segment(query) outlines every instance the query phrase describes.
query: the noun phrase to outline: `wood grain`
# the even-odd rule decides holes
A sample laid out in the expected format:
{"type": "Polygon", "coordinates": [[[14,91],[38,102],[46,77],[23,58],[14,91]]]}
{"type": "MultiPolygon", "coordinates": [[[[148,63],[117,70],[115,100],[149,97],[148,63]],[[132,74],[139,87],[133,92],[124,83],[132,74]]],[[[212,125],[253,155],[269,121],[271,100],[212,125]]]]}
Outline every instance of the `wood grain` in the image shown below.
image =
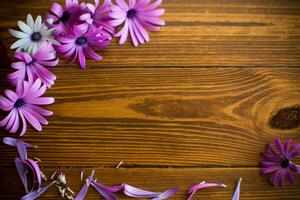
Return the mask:
{"type": "MultiPolygon", "coordinates": [[[[166,67],[179,66],[185,67],[194,66],[242,66],[246,67],[253,66],[258,66],[262,67],[269,66],[291,66],[298,67],[300,59],[300,2],[296,0],[276,1],[278,0],[235,0],[231,1],[215,0],[208,1],[206,0],[165,0],[162,7],[166,9],[166,14],[162,17],[168,24],[159,32],[150,34],[151,40],[149,44],[134,49],[130,42],[123,46],[117,46],[117,39],[114,40],[110,48],[101,53],[104,55],[104,60],[100,62],[88,61],[88,68],[114,67],[153,67],[162,66],[166,67]]],[[[17,28],[16,20],[25,20],[28,11],[34,15],[43,15],[51,5],[50,0],[29,1],[31,0],[2,0],[0,3],[0,18],[6,20],[2,20],[0,26],[0,37],[3,41],[7,50],[11,58],[12,52],[8,49],[15,39],[8,32],[8,28],[17,28]]],[[[68,64],[64,60],[63,65],[68,64]]],[[[77,64],[71,64],[71,66],[77,66],[77,64]]],[[[57,2],[64,2],[64,0],[60,0],[57,2]]]]}
{"type": "MultiPolygon", "coordinates": [[[[258,166],[260,159],[259,152],[264,151],[267,143],[272,142],[276,136],[283,138],[292,138],[299,142],[299,123],[289,129],[272,128],[268,121],[281,110],[288,107],[299,105],[300,85],[299,77],[300,69],[219,69],[151,69],[121,70],[101,69],[77,70],[60,68],[53,71],[59,77],[56,85],[47,92],[47,96],[54,96],[56,100],[55,104],[47,107],[55,113],[50,119],[50,124],[44,127],[44,131],[39,133],[30,129],[25,138],[29,142],[41,146],[32,153],[45,161],[41,166],[71,166],[75,167],[86,166],[113,166],[121,160],[125,160],[128,167],[167,166],[235,166],[258,166]]],[[[0,150],[3,154],[0,165],[6,165],[10,163],[15,154],[14,150],[1,146],[0,150]]]]}
{"type": "MultiPolygon", "coordinates": [[[[126,169],[117,169],[97,168],[95,177],[97,177],[99,182],[108,185],[118,185],[125,182],[134,186],[153,191],[162,191],[177,185],[181,187],[178,193],[170,199],[186,199],[186,191],[192,186],[204,180],[208,182],[220,182],[226,184],[228,188],[210,188],[198,191],[193,199],[221,200],[230,199],[232,195],[239,177],[244,177],[241,186],[241,199],[246,200],[264,200],[268,199],[277,200],[295,200],[299,199],[300,191],[296,186],[287,186],[283,189],[271,188],[267,178],[259,175],[259,170],[254,168],[226,169],[227,168],[211,169],[126,169]]],[[[14,170],[10,169],[11,170],[0,170],[1,173],[6,173],[12,178],[8,179],[0,179],[0,184],[4,186],[0,190],[0,199],[12,200],[22,196],[18,179],[14,170]],[[11,185],[17,186],[12,188],[11,185]]],[[[80,179],[80,169],[63,169],[65,170],[55,169],[48,169],[44,172],[49,175],[56,171],[63,171],[66,175],[71,188],[78,192],[83,183],[80,179]]],[[[56,188],[52,188],[40,199],[58,199],[59,194],[56,188]]],[[[88,200],[93,199],[100,199],[99,194],[95,192],[93,188],[90,188],[87,197],[88,200]]],[[[120,199],[130,199],[120,194],[120,199]]],[[[91,172],[88,169],[86,175],[91,172]]],[[[299,176],[296,180],[300,181],[299,176]]]]}

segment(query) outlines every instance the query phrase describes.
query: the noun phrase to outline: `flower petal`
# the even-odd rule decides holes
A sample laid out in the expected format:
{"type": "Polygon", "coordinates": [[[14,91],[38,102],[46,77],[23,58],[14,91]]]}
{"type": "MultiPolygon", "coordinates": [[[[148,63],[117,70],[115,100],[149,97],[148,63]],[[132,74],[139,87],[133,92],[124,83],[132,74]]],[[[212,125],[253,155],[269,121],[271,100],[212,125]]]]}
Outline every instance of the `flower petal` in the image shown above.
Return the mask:
{"type": "Polygon", "coordinates": [[[232,200],[239,200],[240,198],[240,187],[242,179],[243,178],[240,178],[236,187],[236,189],[233,195],[232,200]]]}
{"type": "Polygon", "coordinates": [[[40,187],[38,190],[34,191],[31,192],[21,198],[21,200],[34,200],[41,196],[43,193],[47,191],[50,187],[54,185],[55,181],[51,183],[46,186],[40,187]]]}
{"type": "Polygon", "coordinates": [[[15,159],[15,165],[17,169],[17,171],[21,181],[26,193],[28,193],[27,175],[26,175],[27,173],[26,168],[21,160],[21,158],[20,160],[17,156],[15,159]]]}

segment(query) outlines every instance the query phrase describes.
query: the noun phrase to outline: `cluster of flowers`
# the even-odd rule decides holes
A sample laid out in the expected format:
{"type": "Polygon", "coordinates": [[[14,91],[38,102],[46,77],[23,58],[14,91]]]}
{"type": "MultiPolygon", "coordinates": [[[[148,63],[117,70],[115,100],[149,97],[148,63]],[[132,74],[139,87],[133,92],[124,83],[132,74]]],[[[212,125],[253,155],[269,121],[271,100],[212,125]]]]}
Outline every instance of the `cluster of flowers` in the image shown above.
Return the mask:
{"type": "Polygon", "coordinates": [[[28,13],[26,23],[18,20],[18,25],[21,31],[10,29],[10,33],[19,39],[10,48],[16,49],[15,60],[10,66],[17,71],[8,75],[8,80],[11,85],[16,87],[15,91],[7,90],[5,92],[6,97],[0,95],[0,108],[10,113],[0,122],[0,126],[5,128],[11,133],[16,133],[22,124],[21,137],[25,134],[27,127],[27,122],[38,131],[42,131],[42,125],[47,125],[48,121],[44,118],[53,114],[51,112],[40,107],[42,105],[48,105],[54,102],[54,98],[42,97],[46,90],[54,84],[56,77],[48,68],[57,66],[59,62],[56,53],[62,54],[62,58],[68,58],[73,57],[71,63],[77,59],[82,69],[86,67],[86,56],[96,60],[101,60],[102,56],[95,52],[96,48],[100,50],[108,45],[113,37],[120,37],[119,44],[124,44],[129,35],[135,47],[149,41],[149,37],[147,30],[157,31],[166,23],[158,17],[164,14],[164,9],[157,8],[162,2],[162,0],[157,0],[152,3],[151,0],[129,0],[128,4],[123,0],[116,0],[116,6],[110,0],[106,0],[100,5],[99,0],[95,0],[94,4],[88,3],[79,3],[78,0],[67,0],[64,6],[54,2],[46,15],[46,21],[44,24],[40,15],[34,20],[31,14],[28,13]]]}
{"type": "MultiPolygon", "coordinates": [[[[40,160],[36,158],[36,161],[27,157],[27,149],[30,148],[38,148],[37,147],[21,140],[8,137],[3,138],[3,143],[16,148],[19,156],[15,158],[15,163],[21,182],[24,187],[27,194],[20,199],[23,200],[33,200],[39,197],[51,187],[54,186],[58,189],[62,197],[72,200],[84,200],[88,192],[89,187],[92,186],[105,200],[118,200],[118,197],[115,193],[121,192],[129,197],[146,199],[147,198],[154,200],[164,200],[174,195],[179,189],[178,187],[173,187],[163,192],[157,192],[147,191],[124,183],[116,186],[106,186],[97,182],[97,179],[94,179],[94,170],[91,175],[87,177],[83,186],[76,196],[67,183],[66,176],[62,173],[57,175],[56,171],[48,180],[42,172],[38,164],[40,160]],[[30,185],[32,189],[28,189],[30,185]]],[[[224,184],[210,183],[202,182],[195,185],[188,190],[188,200],[191,200],[194,194],[199,190],[210,187],[227,187],[224,184]]],[[[241,179],[240,179],[233,195],[232,200],[239,200],[240,196],[240,189],[241,179]]],[[[83,176],[83,171],[81,174],[81,181],[83,176]]]]}

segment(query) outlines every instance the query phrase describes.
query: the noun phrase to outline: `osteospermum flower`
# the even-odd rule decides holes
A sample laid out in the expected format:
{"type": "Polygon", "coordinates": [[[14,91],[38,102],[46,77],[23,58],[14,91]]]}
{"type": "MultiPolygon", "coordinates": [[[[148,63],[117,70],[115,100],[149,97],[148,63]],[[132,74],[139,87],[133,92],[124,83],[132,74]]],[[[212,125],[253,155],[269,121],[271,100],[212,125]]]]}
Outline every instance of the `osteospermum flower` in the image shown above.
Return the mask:
{"type": "Polygon", "coordinates": [[[67,33],[71,30],[74,25],[76,25],[80,24],[79,17],[82,13],[83,12],[84,4],[80,4],[79,5],[78,0],[66,0],[66,2],[65,6],[61,6],[61,5],[55,2],[52,5],[49,12],[46,15],[46,25],[49,27],[54,29],[54,33],[55,35],[59,35],[63,33],[67,33]]]}
{"type": "Polygon", "coordinates": [[[157,0],[153,3],[149,4],[151,0],[129,0],[129,5],[123,0],[116,0],[117,5],[114,5],[111,7],[112,11],[110,15],[114,20],[110,23],[114,26],[122,26],[121,30],[115,34],[115,37],[120,37],[119,44],[124,44],[129,34],[135,47],[139,45],[137,44],[142,44],[149,41],[149,36],[146,29],[157,31],[161,28],[159,26],[165,25],[165,22],[158,17],[163,15],[165,11],[164,9],[156,9],[162,2],[162,0],[157,0]]]}
{"type": "Polygon", "coordinates": [[[18,21],[18,24],[19,28],[23,31],[17,31],[9,28],[9,32],[14,36],[20,39],[16,41],[16,42],[12,44],[11,49],[16,49],[16,51],[19,51],[24,50],[30,54],[35,53],[41,44],[42,42],[47,41],[57,45],[59,44],[56,40],[52,38],[52,34],[53,30],[52,29],[48,29],[46,25],[43,22],[42,24],[42,20],[41,16],[38,16],[35,21],[34,23],[34,21],[31,14],[27,14],[27,24],[21,21],[18,21]]]}
{"type": "Polygon", "coordinates": [[[295,181],[292,172],[297,172],[295,173],[300,174],[300,166],[293,163],[292,158],[293,160],[296,156],[300,155],[300,143],[295,144],[294,145],[292,140],[286,140],[283,145],[278,137],[276,138],[274,142],[274,148],[270,143],[268,146],[268,151],[265,153],[261,153],[261,156],[267,160],[268,161],[262,162],[261,161],[261,165],[264,169],[261,170],[261,174],[267,174],[272,173],[271,184],[272,182],[273,186],[278,185],[279,187],[283,187],[284,180],[287,179],[291,184],[295,184],[295,181]]]}
{"type": "Polygon", "coordinates": [[[59,61],[53,48],[50,42],[43,42],[40,47],[32,56],[25,52],[19,52],[15,53],[15,56],[18,60],[12,63],[11,67],[18,70],[8,75],[9,80],[12,85],[16,85],[22,81],[27,80],[32,83],[38,78],[48,87],[54,84],[55,79],[56,81],[56,76],[45,67],[47,66],[52,67],[57,65],[59,61]]]}
{"type": "Polygon", "coordinates": [[[86,66],[86,60],[85,56],[87,55],[91,58],[95,60],[100,60],[103,58],[92,49],[95,47],[102,47],[106,46],[111,42],[106,34],[103,34],[102,28],[100,28],[96,29],[90,28],[87,33],[81,26],[74,26],[73,32],[64,36],[57,37],[57,40],[61,42],[63,44],[55,47],[57,51],[57,52],[62,53],[64,58],[68,58],[72,56],[74,54],[73,60],[70,62],[73,62],[78,58],[81,68],[85,68],[86,66]]]}
{"type": "Polygon", "coordinates": [[[46,85],[42,85],[41,80],[37,79],[33,84],[28,83],[30,82],[25,81],[17,85],[16,92],[9,90],[5,90],[6,97],[0,96],[0,108],[5,111],[9,111],[9,114],[0,122],[0,126],[5,128],[11,133],[16,133],[22,123],[22,129],[20,135],[21,137],[25,134],[27,127],[27,122],[33,126],[36,130],[41,131],[42,129],[42,125],[47,125],[48,121],[43,116],[49,116],[53,114],[52,112],[44,109],[39,106],[46,105],[54,103],[54,98],[50,97],[42,97],[46,90],[46,85]]]}
{"type": "Polygon", "coordinates": [[[94,5],[90,3],[87,3],[86,6],[87,12],[83,14],[80,16],[80,20],[85,21],[88,28],[92,27],[93,28],[97,28],[102,27],[103,31],[109,35],[110,39],[114,32],[114,28],[110,23],[110,22],[112,18],[108,15],[111,10],[111,4],[112,6],[111,0],[104,0],[103,4],[100,5],[99,0],[94,0],[94,5]]]}

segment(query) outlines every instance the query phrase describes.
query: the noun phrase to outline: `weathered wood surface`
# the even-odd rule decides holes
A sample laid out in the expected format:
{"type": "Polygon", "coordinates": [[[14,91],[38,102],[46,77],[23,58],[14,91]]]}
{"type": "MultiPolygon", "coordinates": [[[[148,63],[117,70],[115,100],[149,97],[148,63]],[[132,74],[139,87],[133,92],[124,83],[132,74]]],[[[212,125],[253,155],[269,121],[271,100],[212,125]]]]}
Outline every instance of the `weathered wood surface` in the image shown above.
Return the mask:
{"type": "MultiPolygon", "coordinates": [[[[221,200],[230,199],[232,195],[239,177],[243,177],[241,188],[242,189],[241,196],[241,200],[251,200],[255,199],[260,200],[282,200],[299,199],[300,193],[298,186],[287,186],[283,189],[270,188],[270,184],[266,178],[259,175],[259,170],[254,168],[238,168],[234,169],[220,168],[216,169],[212,168],[208,169],[127,169],[117,169],[97,168],[95,171],[95,175],[98,179],[98,181],[106,185],[118,185],[124,182],[145,189],[155,191],[162,191],[176,185],[180,185],[180,190],[172,199],[186,199],[186,191],[192,186],[204,180],[208,182],[218,182],[226,184],[228,188],[209,188],[197,192],[193,199],[221,200]]],[[[5,173],[11,177],[10,179],[6,180],[0,179],[0,184],[4,186],[0,188],[0,197],[3,199],[11,199],[15,198],[15,194],[21,190],[21,186],[17,180],[18,178],[13,170],[6,170],[4,171],[0,169],[0,173],[5,173]],[[16,187],[11,187],[12,184],[16,187]]],[[[63,170],[67,175],[67,180],[71,188],[77,193],[84,182],[80,180],[80,169],[65,169],[63,170]]],[[[58,199],[59,194],[56,188],[53,188],[46,192],[41,199],[58,199]]],[[[99,194],[92,188],[90,188],[87,197],[88,200],[93,199],[101,199],[99,194]]],[[[55,171],[60,171],[61,169],[50,168],[46,170],[45,173],[50,176],[55,171]]],[[[132,199],[120,194],[120,199],[132,199]]],[[[87,170],[85,174],[87,177],[91,170],[87,170]]],[[[298,183],[300,180],[298,177],[298,183]]]]}
{"type": "MultiPolygon", "coordinates": [[[[298,78],[300,74],[300,69],[253,69],[243,70],[229,69],[225,70],[203,69],[184,69],[120,70],[86,70],[58,69],[53,71],[59,76],[55,86],[48,91],[46,95],[56,97],[56,103],[47,107],[55,113],[50,119],[50,124],[44,127],[44,131],[40,133],[29,131],[25,139],[41,147],[33,152],[43,160],[47,166],[113,166],[121,160],[126,160],[128,165],[151,166],[155,165],[176,166],[257,166],[260,159],[259,152],[265,150],[267,143],[277,136],[284,138],[288,137],[299,139],[299,127],[281,130],[271,127],[270,119],[279,111],[289,107],[299,112],[300,83],[298,78]]],[[[2,159],[1,165],[6,165],[12,158],[12,150],[6,147],[1,147],[1,152],[6,152],[2,159]]],[[[279,119],[276,123],[290,123],[279,119]]]]}
{"type": "MultiPolygon", "coordinates": [[[[88,62],[88,68],[111,67],[138,67],[145,66],[149,67],[158,66],[182,66],[186,67],[193,66],[242,66],[246,67],[253,66],[294,66],[298,67],[300,59],[300,27],[299,23],[300,19],[300,2],[296,0],[287,0],[283,1],[273,0],[234,0],[230,1],[218,0],[209,1],[207,0],[165,0],[162,6],[166,9],[166,13],[163,19],[167,22],[166,26],[162,28],[160,32],[150,34],[151,43],[134,49],[128,42],[125,46],[120,47],[116,45],[117,39],[114,40],[112,47],[103,52],[105,59],[101,62],[88,62]]],[[[11,45],[14,40],[7,32],[8,28],[17,28],[16,20],[25,20],[28,12],[34,15],[40,15],[45,13],[51,4],[49,0],[29,1],[31,0],[0,0],[0,12],[1,24],[0,35],[7,49],[11,45]]],[[[60,0],[57,2],[64,2],[64,0],[60,0]]]]}
{"type": "MultiPolygon", "coordinates": [[[[54,87],[47,91],[47,95],[55,97],[56,102],[48,108],[56,113],[49,118],[50,124],[40,133],[30,129],[23,139],[39,146],[28,154],[42,158],[41,166],[48,175],[57,170],[67,173],[70,184],[77,192],[81,184],[78,171],[83,168],[95,168],[97,176],[105,184],[117,184],[125,182],[147,189],[161,191],[174,185],[181,185],[181,190],[173,199],[184,199],[187,188],[203,180],[227,183],[228,189],[217,188],[208,189],[198,193],[195,199],[230,199],[238,177],[243,177],[242,190],[242,199],[299,199],[300,193],[299,185],[295,187],[289,186],[282,190],[270,187],[267,176],[259,176],[260,152],[265,150],[267,143],[272,142],[275,137],[291,138],[300,143],[299,129],[300,114],[300,24],[300,1],[220,0],[164,0],[163,7],[167,10],[164,18],[168,24],[157,33],[151,33],[151,43],[134,49],[129,43],[120,47],[115,39],[109,49],[103,52],[105,59],[100,62],[89,61],[87,70],[80,70],[77,64],[68,64],[64,60],[53,72],[59,77],[54,87]],[[113,169],[120,160],[124,160],[123,169],[113,169]]],[[[5,76],[9,71],[9,59],[12,59],[12,51],[8,49],[14,40],[7,32],[8,28],[16,28],[16,20],[24,20],[28,11],[35,15],[44,13],[51,3],[47,0],[34,1],[26,0],[1,0],[0,5],[0,48],[0,87],[1,91],[8,87],[5,81],[5,76]]],[[[0,143],[0,173],[4,175],[0,180],[0,199],[17,199],[23,194],[13,164],[17,151],[0,143]]],[[[54,190],[50,190],[42,199],[59,199],[59,194],[54,190]]],[[[87,199],[99,199],[98,195],[92,190],[87,199]]],[[[1,137],[8,135],[1,127],[1,137]]],[[[5,112],[0,112],[0,118],[4,116],[5,112]]]]}

